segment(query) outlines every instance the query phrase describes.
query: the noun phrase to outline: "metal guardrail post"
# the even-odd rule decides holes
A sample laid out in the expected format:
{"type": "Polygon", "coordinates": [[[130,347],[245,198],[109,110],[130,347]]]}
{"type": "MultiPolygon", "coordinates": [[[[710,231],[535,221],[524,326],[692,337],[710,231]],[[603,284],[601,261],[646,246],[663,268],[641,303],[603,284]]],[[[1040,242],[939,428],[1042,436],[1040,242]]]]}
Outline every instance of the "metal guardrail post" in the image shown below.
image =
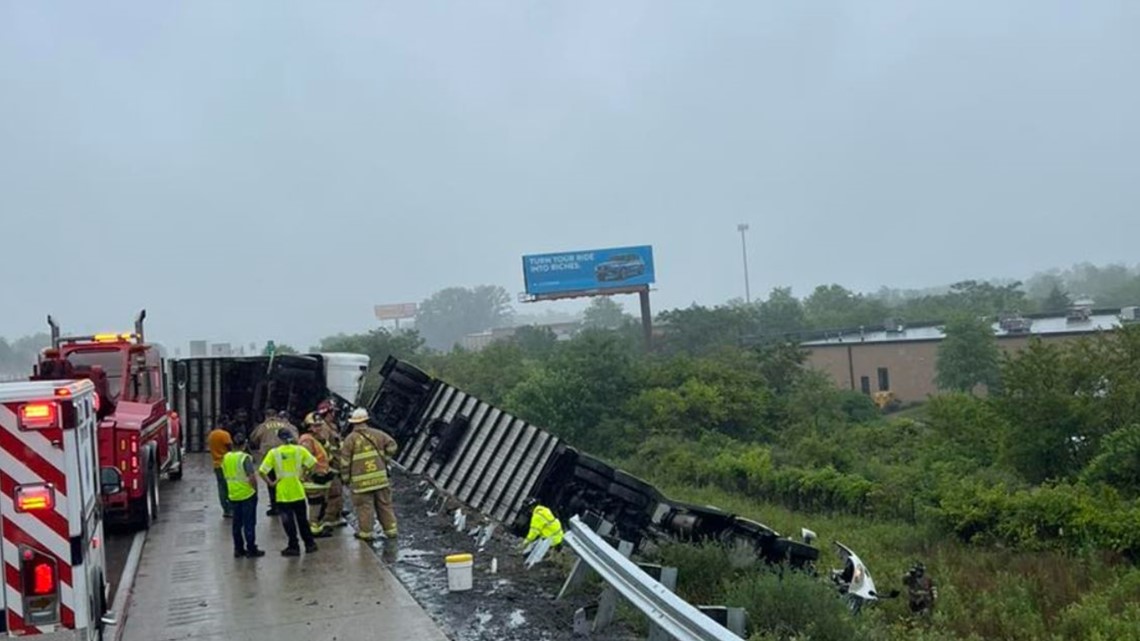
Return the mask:
{"type": "Polygon", "coordinates": [[[563,539],[565,543],[618,593],[649,618],[651,623],[662,628],[666,634],[678,641],[740,641],[740,638],[667,589],[606,543],[576,516],[570,519],[570,530],[563,539]]]}
{"type": "MultiPolygon", "coordinates": [[[[576,558],[570,573],[555,599],[560,601],[569,591],[578,587],[585,579],[589,574],[590,570],[589,566],[584,563],[581,558],[576,558]]],[[[613,522],[602,520],[596,525],[596,532],[602,536],[607,536],[612,532],[614,527],[613,522]]],[[[584,519],[583,524],[587,523],[589,519],[584,519]]]]}
{"type": "MultiPolygon", "coordinates": [[[[641,563],[639,567],[671,592],[675,593],[678,574],[677,568],[673,567],[666,567],[656,564],[647,564],[641,563]]],[[[664,629],[657,625],[650,623],[650,627],[648,637],[648,641],[672,641],[664,629]]]]}
{"type": "MultiPolygon", "coordinates": [[[[608,582],[599,598],[598,610],[593,622],[592,631],[600,631],[611,623],[616,610],[618,598],[618,592],[608,582]]],[[[627,559],[632,555],[633,543],[626,541],[618,541],[617,551],[620,556],[627,559]]]]}

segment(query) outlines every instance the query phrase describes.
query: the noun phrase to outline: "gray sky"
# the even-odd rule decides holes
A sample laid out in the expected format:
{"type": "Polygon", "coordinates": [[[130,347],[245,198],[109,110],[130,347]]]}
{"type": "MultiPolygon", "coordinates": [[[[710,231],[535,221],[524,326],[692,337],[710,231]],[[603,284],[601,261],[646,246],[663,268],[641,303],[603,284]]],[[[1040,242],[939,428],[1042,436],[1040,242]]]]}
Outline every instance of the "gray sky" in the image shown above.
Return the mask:
{"type": "Polygon", "coordinates": [[[39,331],[49,310],[73,330],[126,329],[137,307],[148,307],[153,338],[172,346],[193,338],[246,342],[273,337],[304,348],[325,334],[369,328],[372,303],[416,301],[445,286],[490,283],[522,290],[520,254],[644,243],[655,245],[658,279],[654,308],[716,303],[743,294],[737,222],[748,221],[754,293],[787,283],[801,295],[817,283],[835,281],[857,289],[935,285],[971,277],[1018,276],[1079,261],[1135,263],[1140,215],[1140,1],[993,1],[707,2],[314,2],[52,3],[0,0],[0,244],[5,276],[0,336],[39,331]]]}

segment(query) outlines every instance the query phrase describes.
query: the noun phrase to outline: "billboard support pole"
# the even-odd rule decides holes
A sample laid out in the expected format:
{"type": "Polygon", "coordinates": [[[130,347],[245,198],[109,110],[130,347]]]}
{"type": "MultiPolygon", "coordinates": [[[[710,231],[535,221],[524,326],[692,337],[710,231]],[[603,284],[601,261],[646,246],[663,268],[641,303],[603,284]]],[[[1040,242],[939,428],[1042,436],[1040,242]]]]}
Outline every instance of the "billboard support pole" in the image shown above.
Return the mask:
{"type": "Polygon", "coordinates": [[[649,287],[644,287],[639,292],[642,325],[643,329],[646,349],[649,352],[652,348],[652,317],[649,296],[649,287]]]}

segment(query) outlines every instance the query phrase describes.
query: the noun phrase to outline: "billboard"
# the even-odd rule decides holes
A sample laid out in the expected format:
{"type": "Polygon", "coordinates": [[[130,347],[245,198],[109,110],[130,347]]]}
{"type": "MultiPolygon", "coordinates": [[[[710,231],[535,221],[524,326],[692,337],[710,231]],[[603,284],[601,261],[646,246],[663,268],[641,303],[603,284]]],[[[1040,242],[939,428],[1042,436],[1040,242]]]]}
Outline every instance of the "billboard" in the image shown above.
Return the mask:
{"type": "Polygon", "coordinates": [[[655,281],[652,246],[636,246],[522,256],[526,293],[535,296],[572,292],[628,288],[636,286],[647,286],[655,281]]]}
{"type": "Polygon", "coordinates": [[[379,320],[396,320],[410,318],[415,318],[417,311],[417,303],[402,303],[396,304],[375,305],[374,308],[375,317],[379,320]]]}

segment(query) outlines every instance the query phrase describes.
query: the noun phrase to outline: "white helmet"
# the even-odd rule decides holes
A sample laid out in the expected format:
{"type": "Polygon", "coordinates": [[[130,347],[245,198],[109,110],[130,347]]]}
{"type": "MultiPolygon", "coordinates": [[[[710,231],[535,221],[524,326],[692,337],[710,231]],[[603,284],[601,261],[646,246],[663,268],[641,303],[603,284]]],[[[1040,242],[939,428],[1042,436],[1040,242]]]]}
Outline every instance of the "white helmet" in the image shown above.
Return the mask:
{"type": "Polygon", "coordinates": [[[367,410],[363,408],[356,408],[351,414],[348,420],[349,424],[359,424],[367,422],[369,419],[369,414],[367,410]]]}

